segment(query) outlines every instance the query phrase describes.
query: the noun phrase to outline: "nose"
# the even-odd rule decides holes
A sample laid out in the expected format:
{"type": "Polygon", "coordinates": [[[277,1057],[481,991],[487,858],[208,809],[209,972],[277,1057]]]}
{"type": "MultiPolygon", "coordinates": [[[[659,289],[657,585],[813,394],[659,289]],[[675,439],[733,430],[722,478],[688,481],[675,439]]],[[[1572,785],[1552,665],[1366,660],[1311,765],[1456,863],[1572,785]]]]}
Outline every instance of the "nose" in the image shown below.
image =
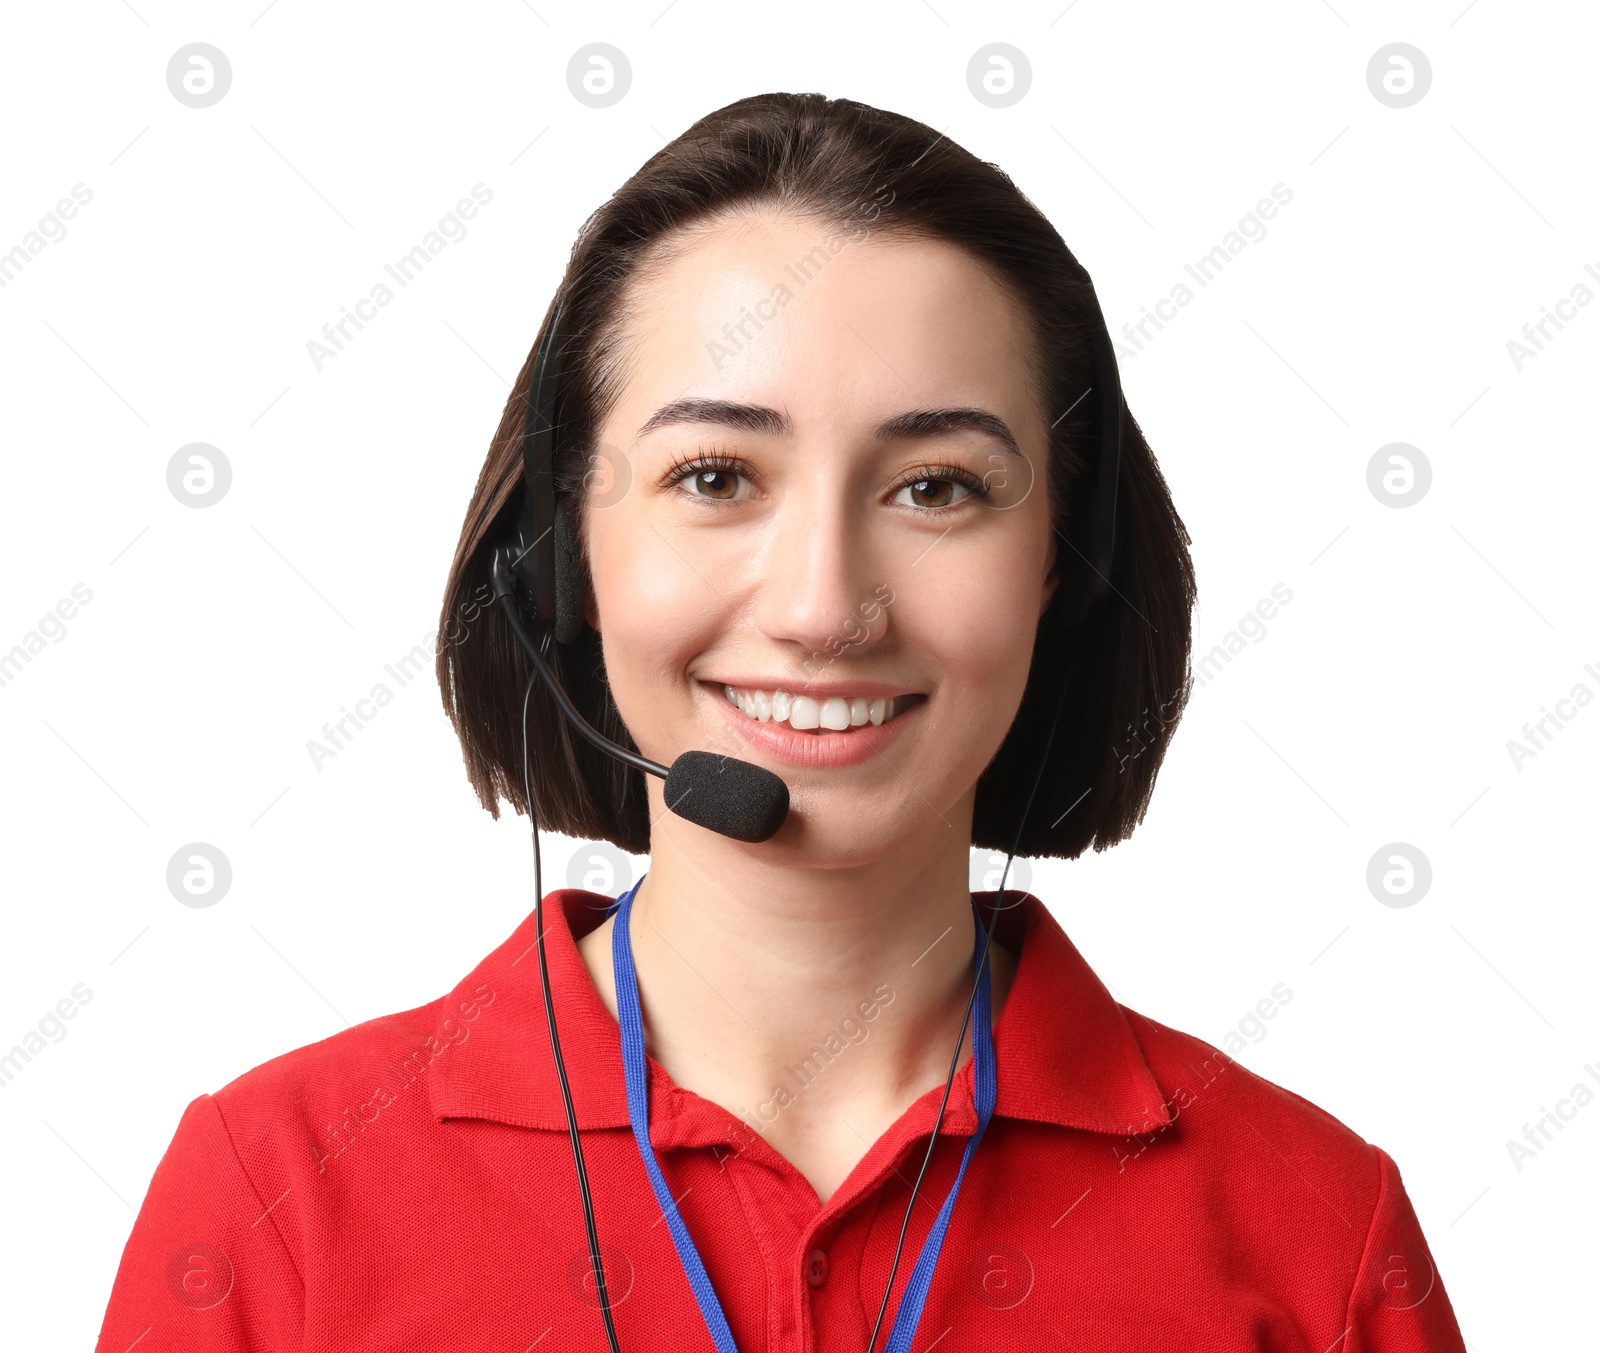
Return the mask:
{"type": "Polygon", "coordinates": [[[771,517],[771,534],[756,575],[753,621],[762,634],[787,648],[798,671],[815,678],[817,666],[883,639],[888,624],[884,601],[886,578],[874,575],[879,568],[868,525],[860,510],[824,476],[820,476],[801,494],[790,494],[771,517]]]}

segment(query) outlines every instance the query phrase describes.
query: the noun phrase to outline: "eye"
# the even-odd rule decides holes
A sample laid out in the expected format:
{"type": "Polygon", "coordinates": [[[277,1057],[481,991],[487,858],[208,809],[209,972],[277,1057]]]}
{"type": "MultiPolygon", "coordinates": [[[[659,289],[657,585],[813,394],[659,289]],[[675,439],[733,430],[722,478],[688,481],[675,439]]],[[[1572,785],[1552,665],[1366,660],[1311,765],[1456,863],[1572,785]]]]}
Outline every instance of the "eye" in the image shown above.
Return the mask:
{"type": "Polygon", "coordinates": [[[689,474],[676,481],[687,486],[691,496],[701,497],[719,501],[731,501],[737,498],[743,477],[736,472],[716,469],[704,469],[689,474]]]}
{"type": "Polygon", "coordinates": [[[891,502],[929,512],[938,512],[957,507],[969,499],[986,499],[989,493],[981,480],[962,468],[953,466],[923,466],[913,471],[893,493],[891,502]]]}
{"type": "Polygon", "coordinates": [[[971,491],[951,480],[941,479],[924,479],[904,486],[898,493],[895,501],[914,507],[938,509],[951,506],[963,500],[971,491]]]}
{"type": "Polygon", "coordinates": [[[734,502],[748,496],[753,487],[747,465],[737,457],[723,452],[698,450],[694,455],[675,458],[673,465],[661,482],[664,489],[682,486],[681,491],[687,496],[710,502],[734,502]]]}

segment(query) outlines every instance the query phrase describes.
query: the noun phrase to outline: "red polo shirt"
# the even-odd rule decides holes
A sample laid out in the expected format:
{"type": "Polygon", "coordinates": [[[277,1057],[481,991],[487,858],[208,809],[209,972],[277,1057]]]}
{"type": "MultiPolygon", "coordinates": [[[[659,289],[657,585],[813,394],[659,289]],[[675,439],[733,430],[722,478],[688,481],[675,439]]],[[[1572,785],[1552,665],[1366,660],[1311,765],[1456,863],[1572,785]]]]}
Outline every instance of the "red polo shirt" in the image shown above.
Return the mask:
{"type": "MultiPolygon", "coordinates": [[[[1313,1104],[1253,1074],[1217,1049],[1117,1004],[1040,901],[1027,895],[997,933],[1021,960],[995,1030],[999,1100],[962,1187],[915,1342],[917,1351],[1022,1349],[1334,1353],[1465,1353],[1455,1318],[1393,1160],[1313,1104]]],[[[541,999],[532,915],[445,998],[360,1025],[270,1061],[189,1105],[154,1176],[122,1258],[97,1347],[104,1353],[163,1350],[560,1352],[606,1349],[541,999]]],[[[742,1350],[864,1350],[941,1087],[931,1088],[878,1140],[827,1203],[745,1120],[682,1088],[652,1061],[650,1138],[742,1350]]],[[[600,922],[610,898],[564,889],[546,899],[548,964],[622,1349],[706,1353],[712,1348],[629,1130],[617,1024],[601,1001],[573,942],[600,922]]],[[[896,1301],[974,1126],[971,1060],[959,1070],[896,1281],[896,1301]]],[[[895,1014],[879,994],[845,1037],[895,1014]]],[[[836,1036],[812,1065],[849,1050],[836,1036]]]]}

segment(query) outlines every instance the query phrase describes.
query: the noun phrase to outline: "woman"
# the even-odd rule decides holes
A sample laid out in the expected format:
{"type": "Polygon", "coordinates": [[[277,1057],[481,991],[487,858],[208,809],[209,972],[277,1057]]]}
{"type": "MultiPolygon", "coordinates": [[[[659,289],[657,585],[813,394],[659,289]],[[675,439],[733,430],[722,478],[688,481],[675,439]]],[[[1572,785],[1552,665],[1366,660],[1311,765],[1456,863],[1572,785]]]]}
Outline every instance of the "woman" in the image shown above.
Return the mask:
{"type": "Polygon", "coordinates": [[[190,1105],[156,1174],[119,1271],[100,1345],[240,1349],[919,1349],[1462,1350],[1461,1335],[1393,1161],[1325,1113],[1203,1043],[1116,1004],[1037,898],[968,891],[970,847],[1070,858],[1125,838],[1141,818],[1187,688],[1193,577],[1185,533],[1148,446],[1115,397],[1115,552],[1102,579],[1083,531],[1095,522],[1101,318],[1087,279],[1055,231],[1005,176],[921,124],[847,101],[769,94],[712,113],[655,156],[587,223],[563,279],[544,381],[560,510],[517,549],[562,575],[536,597],[494,562],[514,523],[545,491],[523,498],[525,424],[544,437],[530,353],[478,481],[446,591],[439,675],[475,789],[494,815],[503,796],[547,828],[650,855],[649,873],[620,900],[560,889],[447,996],[279,1057],[190,1105]],[[761,768],[787,785],[789,810],[743,840],[701,823],[745,806],[702,776],[692,803],[637,768],[698,749],[761,768]],[[586,721],[636,757],[630,765],[575,732],[517,637],[518,613],[547,631],[553,592],[565,599],[541,659],[586,721]]]}

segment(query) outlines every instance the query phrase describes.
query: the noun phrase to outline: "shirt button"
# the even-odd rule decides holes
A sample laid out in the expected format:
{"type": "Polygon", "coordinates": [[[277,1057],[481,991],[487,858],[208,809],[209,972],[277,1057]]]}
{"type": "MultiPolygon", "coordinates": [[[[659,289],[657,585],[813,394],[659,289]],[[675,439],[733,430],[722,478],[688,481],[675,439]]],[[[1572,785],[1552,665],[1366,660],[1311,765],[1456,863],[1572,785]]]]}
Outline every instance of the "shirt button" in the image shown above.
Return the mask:
{"type": "Polygon", "coordinates": [[[829,1261],[826,1252],[819,1248],[814,1248],[806,1255],[805,1276],[808,1283],[812,1288],[821,1288],[827,1280],[829,1269],[829,1261]]]}

